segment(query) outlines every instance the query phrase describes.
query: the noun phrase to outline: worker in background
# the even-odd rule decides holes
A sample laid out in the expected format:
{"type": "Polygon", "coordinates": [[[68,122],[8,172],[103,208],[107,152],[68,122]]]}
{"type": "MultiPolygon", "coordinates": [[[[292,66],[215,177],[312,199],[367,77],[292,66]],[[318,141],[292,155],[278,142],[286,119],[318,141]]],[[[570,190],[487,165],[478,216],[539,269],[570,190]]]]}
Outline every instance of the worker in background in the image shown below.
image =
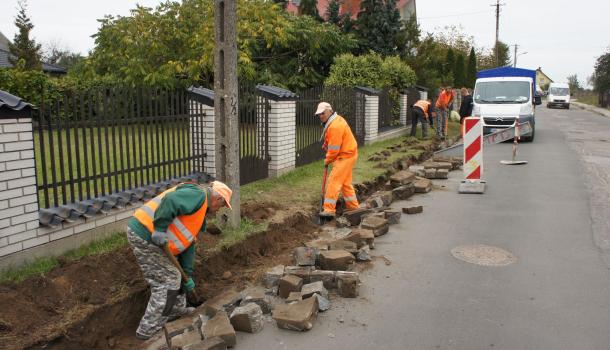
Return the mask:
{"type": "Polygon", "coordinates": [[[428,98],[427,100],[419,100],[413,104],[412,109],[412,126],[410,136],[415,136],[418,122],[421,122],[422,128],[422,137],[427,139],[428,135],[428,122],[431,118],[433,113],[432,110],[432,99],[428,98]]]}
{"type": "Polygon", "coordinates": [[[320,120],[324,127],[321,139],[323,143],[323,148],[326,152],[325,163],[327,167],[332,165],[332,169],[327,181],[322,212],[320,213],[320,217],[325,218],[331,218],[335,216],[336,208],[336,204],[339,197],[339,193],[342,193],[346,206],[347,210],[357,209],[359,205],[354,188],[352,184],[352,171],[358,156],[357,142],[346,120],[335,112],[333,110],[330,104],[326,102],[319,103],[315,114],[320,120]]]}
{"type": "Polygon", "coordinates": [[[184,183],[163,192],[137,209],[128,224],[127,237],[142,272],[151,289],[151,295],[144,315],[136,332],[136,337],[143,340],[148,339],[163,327],[168,320],[190,313],[195,309],[187,306],[185,293],[192,291],[196,287],[192,278],[196,250],[195,246],[200,232],[205,232],[206,217],[217,212],[222,207],[230,207],[232,192],[223,182],[213,181],[209,187],[192,183],[184,183]],[[190,277],[187,283],[182,282],[181,274],[177,267],[173,265],[164,250],[164,245],[168,245],[170,252],[175,255],[186,275],[190,277]]]}
{"type": "Polygon", "coordinates": [[[436,126],[437,136],[441,138],[445,137],[446,131],[446,126],[449,110],[449,106],[453,100],[453,95],[452,88],[449,86],[445,88],[441,88],[441,91],[435,105],[437,118],[436,119],[436,126]]]}
{"type": "Polygon", "coordinates": [[[460,90],[462,98],[459,112],[460,116],[460,123],[461,125],[465,117],[468,117],[472,115],[473,105],[473,99],[467,88],[463,87],[460,90]]]}

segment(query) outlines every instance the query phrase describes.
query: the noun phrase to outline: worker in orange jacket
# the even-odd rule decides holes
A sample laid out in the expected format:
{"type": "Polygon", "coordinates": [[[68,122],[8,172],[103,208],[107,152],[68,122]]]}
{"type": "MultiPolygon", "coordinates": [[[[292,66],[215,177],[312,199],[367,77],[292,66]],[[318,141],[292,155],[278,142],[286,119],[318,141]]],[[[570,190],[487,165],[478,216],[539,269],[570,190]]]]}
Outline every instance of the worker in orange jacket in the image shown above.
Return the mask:
{"type": "Polygon", "coordinates": [[[445,137],[446,129],[447,118],[449,117],[449,107],[453,101],[453,93],[452,88],[449,86],[445,88],[442,88],[435,105],[437,112],[436,125],[437,137],[445,137]]]}
{"type": "Polygon", "coordinates": [[[354,188],[352,184],[352,171],[358,157],[357,142],[346,120],[335,112],[333,110],[330,104],[326,102],[321,102],[318,105],[315,115],[319,117],[324,126],[321,140],[323,143],[323,148],[326,152],[325,166],[332,165],[332,170],[327,180],[323,206],[323,210],[320,214],[321,217],[331,218],[335,216],[337,201],[341,192],[348,210],[358,209],[359,205],[354,188]]]}

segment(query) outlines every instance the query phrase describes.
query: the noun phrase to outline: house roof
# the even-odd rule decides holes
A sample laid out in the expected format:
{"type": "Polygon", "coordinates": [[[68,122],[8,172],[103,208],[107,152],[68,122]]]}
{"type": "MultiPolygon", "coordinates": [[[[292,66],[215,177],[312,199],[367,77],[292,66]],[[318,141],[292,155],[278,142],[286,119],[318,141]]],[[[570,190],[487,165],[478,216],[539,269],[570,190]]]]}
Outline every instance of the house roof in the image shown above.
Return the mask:
{"type": "MultiPolygon", "coordinates": [[[[340,15],[342,15],[349,12],[351,19],[355,20],[360,12],[361,0],[340,0],[340,15]]],[[[318,14],[323,18],[326,18],[326,14],[328,6],[329,6],[330,0],[318,0],[317,3],[318,14]]],[[[289,0],[289,1],[286,7],[287,11],[291,13],[298,14],[298,7],[300,6],[301,0],[289,0]]],[[[416,0],[396,0],[396,8],[400,10],[410,3],[416,0]]]]}
{"type": "Polygon", "coordinates": [[[1,31],[0,34],[0,49],[8,50],[10,41],[1,31]]]}
{"type": "Polygon", "coordinates": [[[547,79],[551,82],[553,82],[553,80],[541,70],[541,67],[537,67],[539,68],[536,70],[537,76],[538,74],[540,75],[547,79]]]}
{"type": "MultiPolygon", "coordinates": [[[[57,65],[52,64],[43,62],[42,65],[42,70],[47,73],[64,74],[68,73],[66,69],[57,65]]],[[[10,63],[9,58],[11,55],[9,51],[0,48],[0,68],[11,68],[14,66],[10,63]]]]}

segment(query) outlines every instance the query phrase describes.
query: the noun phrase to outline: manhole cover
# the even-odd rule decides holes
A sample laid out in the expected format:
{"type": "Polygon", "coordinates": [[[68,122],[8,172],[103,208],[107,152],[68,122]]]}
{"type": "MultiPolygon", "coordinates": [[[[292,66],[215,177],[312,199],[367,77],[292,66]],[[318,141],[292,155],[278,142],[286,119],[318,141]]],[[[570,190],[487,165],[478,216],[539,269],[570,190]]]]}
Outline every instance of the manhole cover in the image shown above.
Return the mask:
{"type": "Polygon", "coordinates": [[[471,263],[484,266],[505,266],[516,262],[517,258],[509,252],[500,248],[486,245],[466,245],[453,248],[451,252],[454,257],[460,260],[471,263]]]}

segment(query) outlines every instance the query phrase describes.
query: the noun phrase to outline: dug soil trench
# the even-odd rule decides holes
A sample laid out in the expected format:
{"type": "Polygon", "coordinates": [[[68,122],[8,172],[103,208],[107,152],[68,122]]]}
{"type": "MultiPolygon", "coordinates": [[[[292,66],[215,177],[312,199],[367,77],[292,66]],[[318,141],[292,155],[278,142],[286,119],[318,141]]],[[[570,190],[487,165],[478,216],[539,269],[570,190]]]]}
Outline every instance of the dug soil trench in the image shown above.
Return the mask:
{"type": "MultiPolygon", "coordinates": [[[[57,268],[42,276],[30,278],[20,283],[0,283],[0,349],[135,349],[140,343],[133,335],[148,300],[148,287],[129,247],[124,247],[115,251],[70,262],[64,262],[57,268]]],[[[316,237],[319,227],[311,223],[312,203],[295,204],[291,207],[281,206],[276,203],[250,202],[243,204],[243,215],[254,221],[269,221],[267,231],[256,234],[226,249],[214,249],[219,236],[203,235],[203,244],[199,244],[199,259],[195,271],[198,294],[208,299],[228,287],[240,288],[259,279],[263,272],[278,264],[291,264],[293,249],[316,237]]],[[[357,186],[359,198],[363,199],[384,185],[387,180],[387,175],[357,186]]],[[[388,174],[401,168],[407,163],[411,164],[430,157],[433,146],[429,146],[418,159],[407,158],[396,161],[389,167],[388,174]]]]}

